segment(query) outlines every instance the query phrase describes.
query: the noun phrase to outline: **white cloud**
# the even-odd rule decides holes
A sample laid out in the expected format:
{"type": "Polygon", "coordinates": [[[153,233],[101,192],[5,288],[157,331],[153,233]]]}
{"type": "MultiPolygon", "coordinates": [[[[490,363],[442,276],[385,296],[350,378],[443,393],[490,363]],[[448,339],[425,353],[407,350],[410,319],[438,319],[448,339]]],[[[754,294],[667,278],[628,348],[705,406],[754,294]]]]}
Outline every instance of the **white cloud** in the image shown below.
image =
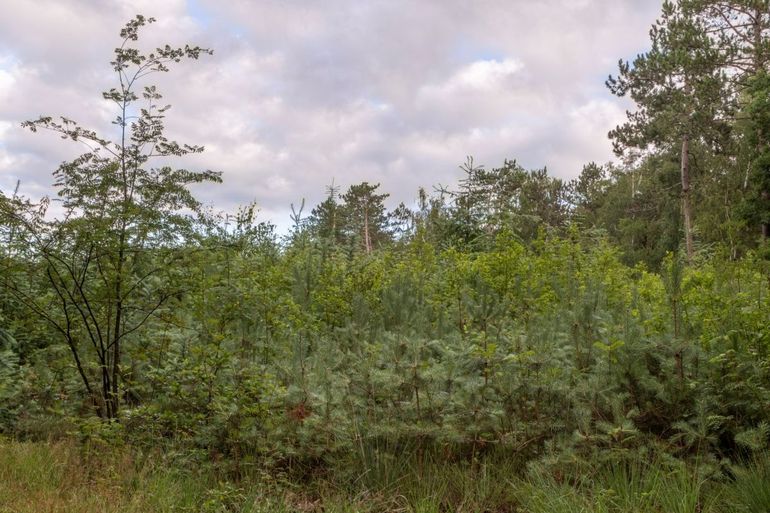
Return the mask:
{"type": "Polygon", "coordinates": [[[507,82],[511,79],[513,75],[523,68],[523,64],[519,61],[515,59],[507,59],[500,61],[492,59],[493,60],[479,60],[463,67],[454,74],[442,88],[448,91],[468,89],[483,91],[494,91],[506,86],[507,82]]]}
{"type": "Polygon", "coordinates": [[[5,99],[10,95],[12,86],[14,85],[15,80],[11,72],[0,68],[0,98],[5,99]]]}
{"type": "Polygon", "coordinates": [[[8,121],[0,121],[0,141],[2,141],[5,137],[12,127],[12,123],[8,121]]]}

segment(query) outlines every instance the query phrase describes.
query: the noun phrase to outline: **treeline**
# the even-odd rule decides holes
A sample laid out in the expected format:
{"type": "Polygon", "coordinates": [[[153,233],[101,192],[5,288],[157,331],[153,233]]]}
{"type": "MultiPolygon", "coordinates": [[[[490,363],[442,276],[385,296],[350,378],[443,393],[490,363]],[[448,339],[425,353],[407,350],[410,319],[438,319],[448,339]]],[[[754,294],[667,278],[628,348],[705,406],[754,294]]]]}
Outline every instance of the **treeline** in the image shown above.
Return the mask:
{"type": "Polygon", "coordinates": [[[562,232],[569,226],[577,210],[584,208],[579,181],[566,182],[548,176],[546,170],[527,171],[514,161],[506,161],[502,167],[489,170],[476,165],[470,157],[462,167],[465,175],[455,188],[437,187],[429,194],[424,188],[417,191],[416,206],[402,204],[389,212],[384,204],[389,194],[379,192],[379,184],[362,183],[352,186],[341,196],[339,187],[332,185],[327,188],[327,198],[303,218],[301,212],[293,212],[294,229],[289,241],[289,246],[301,239],[307,242],[312,241],[368,254],[377,249],[386,249],[396,243],[405,243],[417,238],[443,248],[447,246],[477,251],[487,247],[502,230],[509,230],[522,240],[532,241],[541,229],[562,232]]]}

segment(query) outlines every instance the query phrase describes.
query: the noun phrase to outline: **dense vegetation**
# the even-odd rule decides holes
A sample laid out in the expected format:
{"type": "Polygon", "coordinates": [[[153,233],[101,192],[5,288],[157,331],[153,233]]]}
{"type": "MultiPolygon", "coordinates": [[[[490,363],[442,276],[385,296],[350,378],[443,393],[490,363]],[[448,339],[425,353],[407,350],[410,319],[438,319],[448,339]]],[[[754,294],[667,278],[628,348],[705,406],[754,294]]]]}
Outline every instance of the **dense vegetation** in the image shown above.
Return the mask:
{"type": "Polygon", "coordinates": [[[220,174],[167,167],[173,158],[204,150],[166,139],[160,92],[144,82],[183,59],[204,58],[210,50],[189,46],[144,53],[132,46],[149,19],[138,16],[121,31],[123,45],[115,51],[116,87],[103,95],[118,108],[114,134],[100,135],[66,119],[43,117],[23,125],[87,144],[88,151],[54,172],[63,214],[47,214],[48,203],[0,193],[0,434],[0,511],[104,511],[566,511],[768,511],[770,503],[770,252],[770,11],[766,0],[684,0],[666,5],[651,32],[651,50],[626,64],[606,83],[613,93],[633,97],[639,109],[610,134],[621,164],[587,164],[577,179],[567,182],[510,161],[490,170],[467,160],[464,177],[455,187],[417,191],[417,204],[386,208],[387,194],[366,181],[343,190],[331,185],[326,200],[307,211],[292,207],[293,230],[282,237],[248,205],[233,216],[208,212],[193,197],[196,183],[220,181],[220,174]]]}

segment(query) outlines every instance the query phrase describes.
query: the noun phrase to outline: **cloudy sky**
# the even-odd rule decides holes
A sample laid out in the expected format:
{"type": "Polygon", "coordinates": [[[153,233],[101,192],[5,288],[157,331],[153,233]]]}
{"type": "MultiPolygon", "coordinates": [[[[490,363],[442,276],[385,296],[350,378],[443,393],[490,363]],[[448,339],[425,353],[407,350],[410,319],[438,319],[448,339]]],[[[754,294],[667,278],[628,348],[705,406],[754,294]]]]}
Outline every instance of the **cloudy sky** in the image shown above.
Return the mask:
{"type": "Polygon", "coordinates": [[[140,44],[193,43],[215,49],[215,55],[151,78],[173,106],[168,116],[169,135],[178,141],[205,145],[207,151],[178,165],[223,171],[224,184],[199,190],[198,196],[215,207],[228,210],[256,200],[264,217],[286,226],[290,203],[318,203],[331,180],[344,187],[361,181],[380,182],[394,202],[413,202],[418,187],[453,183],[462,175],[458,168],[468,154],[490,168],[514,157],[527,168],[547,167],[554,176],[575,177],[586,162],[612,159],[607,132],[623,119],[627,103],[608,94],[603,81],[616,70],[618,58],[628,59],[648,47],[648,30],[660,10],[660,0],[198,0],[0,0],[0,188],[8,192],[20,179],[23,192],[35,198],[51,193],[51,173],[61,161],[73,158],[83,149],[49,134],[24,132],[18,123],[42,115],[64,115],[96,129],[109,129],[114,114],[99,93],[115,83],[108,63],[121,26],[137,12],[159,20],[144,31],[140,44]]]}

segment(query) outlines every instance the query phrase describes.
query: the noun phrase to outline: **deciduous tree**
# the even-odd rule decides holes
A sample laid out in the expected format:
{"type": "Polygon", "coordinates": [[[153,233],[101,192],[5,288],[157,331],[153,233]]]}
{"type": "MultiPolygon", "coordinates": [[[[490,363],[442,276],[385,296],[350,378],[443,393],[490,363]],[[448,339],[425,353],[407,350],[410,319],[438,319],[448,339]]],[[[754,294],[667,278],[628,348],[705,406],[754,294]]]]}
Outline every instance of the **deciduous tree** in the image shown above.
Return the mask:
{"type": "Polygon", "coordinates": [[[169,106],[160,103],[162,97],[154,85],[139,86],[147,75],[169,71],[173,64],[213,53],[198,46],[173,47],[166,45],[146,54],[134,45],[141,29],[155,20],[138,15],[120,31],[121,42],[111,63],[118,84],[102,94],[117,109],[114,134],[102,135],[70,119],[45,116],[22,124],[33,132],[44,130],[53,132],[65,139],[84,144],[89,150],[73,160],[62,164],[54,174],[64,213],[56,220],[37,214],[27,207],[12,214],[23,230],[34,264],[31,274],[40,273],[47,277],[47,289],[40,292],[20,281],[8,284],[14,296],[34,313],[51,324],[67,343],[85,390],[93,399],[96,411],[102,418],[115,419],[119,415],[124,375],[121,365],[126,342],[179,291],[164,277],[175,270],[172,264],[184,254],[179,249],[195,235],[195,214],[201,211],[188,186],[199,182],[220,181],[219,173],[172,168],[164,164],[172,158],[203,151],[203,147],[177,143],[165,137],[164,119],[169,106]],[[151,165],[156,159],[164,162],[159,168],[151,165]]]}

